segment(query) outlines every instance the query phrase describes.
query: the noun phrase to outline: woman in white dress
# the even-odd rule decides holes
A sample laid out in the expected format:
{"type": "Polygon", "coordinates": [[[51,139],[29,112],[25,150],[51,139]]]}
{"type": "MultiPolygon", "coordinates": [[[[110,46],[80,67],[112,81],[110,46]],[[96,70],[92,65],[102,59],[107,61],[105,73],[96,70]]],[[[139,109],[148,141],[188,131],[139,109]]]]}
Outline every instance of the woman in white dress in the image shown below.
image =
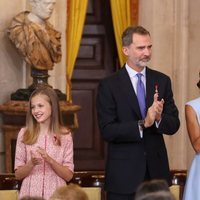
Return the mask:
{"type": "MultiPolygon", "coordinates": [[[[185,109],[186,123],[189,136],[192,145],[196,153],[192,162],[192,164],[188,173],[183,198],[183,200],[200,200],[200,97],[186,103],[185,109]]],[[[199,89],[200,87],[200,79],[197,85],[199,89]]]]}

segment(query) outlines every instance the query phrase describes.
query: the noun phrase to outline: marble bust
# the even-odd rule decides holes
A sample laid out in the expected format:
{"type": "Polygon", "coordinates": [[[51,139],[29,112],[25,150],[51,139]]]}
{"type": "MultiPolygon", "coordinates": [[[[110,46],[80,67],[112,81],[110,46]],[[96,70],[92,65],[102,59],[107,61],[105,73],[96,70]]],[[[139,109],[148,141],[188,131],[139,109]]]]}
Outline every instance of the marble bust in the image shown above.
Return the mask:
{"type": "Polygon", "coordinates": [[[29,0],[31,7],[31,11],[24,11],[16,15],[13,19],[8,29],[8,36],[24,59],[32,68],[40,70],[52,70],[55,63],[60,62],[62,54],[61,51],[61,33],[54,29],[54,28],[48,21],[53,11],[55,6],[56,0],[29,0]]]}

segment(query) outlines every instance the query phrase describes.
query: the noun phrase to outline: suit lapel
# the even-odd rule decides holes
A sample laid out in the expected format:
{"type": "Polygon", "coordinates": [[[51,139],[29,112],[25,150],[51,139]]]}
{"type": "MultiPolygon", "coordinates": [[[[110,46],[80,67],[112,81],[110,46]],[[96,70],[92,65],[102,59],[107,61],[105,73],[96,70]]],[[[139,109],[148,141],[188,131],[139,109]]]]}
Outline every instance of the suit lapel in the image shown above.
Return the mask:
{"type": "Polygon", "coordinates": [[[152,104],[154,99],[155,89],[155,85],[157,84],[156,79],[152,70],[147,67],[146,68],[146,104],[148,109],[152,104]]]}
{"type": "MultiPolygon", "coordinates": [[[[123,67],[119,72],[119,76],[120,82],[119,80],[120,87],[119,85],[122,95],[124,95],[124,96],[127,101],[127,102],[130,106],[135,112],[138,116],[138,118],[141,118],[141,115],[139,106],[137,98],[129,76],[127,71],[125,67],[123,67]]],[[[126,103],[125,101],[124,103],[126,103]]]]}

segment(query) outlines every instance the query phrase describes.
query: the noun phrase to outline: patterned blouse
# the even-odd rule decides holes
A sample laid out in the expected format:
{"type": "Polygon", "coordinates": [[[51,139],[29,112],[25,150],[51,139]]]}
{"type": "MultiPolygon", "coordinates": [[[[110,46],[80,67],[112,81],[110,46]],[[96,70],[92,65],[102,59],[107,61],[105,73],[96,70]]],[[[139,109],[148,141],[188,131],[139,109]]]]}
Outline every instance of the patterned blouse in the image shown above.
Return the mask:
{"type": "MultiPolygon", "coordinates": [[[[18,135],[16,147],[15,162],[15,170],[20,166],[25,165],[31,158],[31,150],[35,154],[39,156],[36,151],[37,148],[40,147],[44,149],[50,157],[51,157],[63,166],[67,166],[72,172],[74,171],[73,156],[73,142],[71,134],[63,135],[61,137],[61,146],[56,146],[53,141],[53,136],[49,134],[40,134],[36,143],[32,145],[27,145],[22,142],[23,136],[25,132],[25,128],[22,128],[18,135]]],[[[23,179],[22,184],[20,191],[20,198],[27,196],[37,196],[42,197],[48,200],[57,187],[64,185],[66,185],[66,181],[57,175],[48,163],[42,160],[41,164],[35,166],[32,170],[28,176],[23,179]]]]}

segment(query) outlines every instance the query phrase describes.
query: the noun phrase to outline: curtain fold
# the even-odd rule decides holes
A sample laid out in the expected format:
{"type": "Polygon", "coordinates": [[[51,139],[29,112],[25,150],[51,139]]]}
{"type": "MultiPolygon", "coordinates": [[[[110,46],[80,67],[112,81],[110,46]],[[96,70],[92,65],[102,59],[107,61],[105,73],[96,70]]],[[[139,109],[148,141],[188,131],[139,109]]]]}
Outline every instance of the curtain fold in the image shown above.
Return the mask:
{"type": "Polygon", "coordinates": [[[87,10],[88,0],[67,0],[67,22],[66,43],[67,47],[66,64],[66,78],[67,82],[66,87],[67,101],[72,103],[71,86],[71,80],[74,68],[75,63],[79,49],[80,44],[82,36],[83,28],[85,20],[86,12],[87,10]]]}
{"type": "Polygon", "coordinates": [[[125,63],[126,59],[122,51],[121,36],[123,32],[128,26],[133,25],[137,23],[137,14],[139,13],[135,12],[138,10],[137,7],[135,8],[137,9],[132,10],[133,6],[138,6],[138,0],[110,0],[111,6],[112,17],[114,29],[116,43],[118,54],[120,65],[121,67],[125,63]]]}

